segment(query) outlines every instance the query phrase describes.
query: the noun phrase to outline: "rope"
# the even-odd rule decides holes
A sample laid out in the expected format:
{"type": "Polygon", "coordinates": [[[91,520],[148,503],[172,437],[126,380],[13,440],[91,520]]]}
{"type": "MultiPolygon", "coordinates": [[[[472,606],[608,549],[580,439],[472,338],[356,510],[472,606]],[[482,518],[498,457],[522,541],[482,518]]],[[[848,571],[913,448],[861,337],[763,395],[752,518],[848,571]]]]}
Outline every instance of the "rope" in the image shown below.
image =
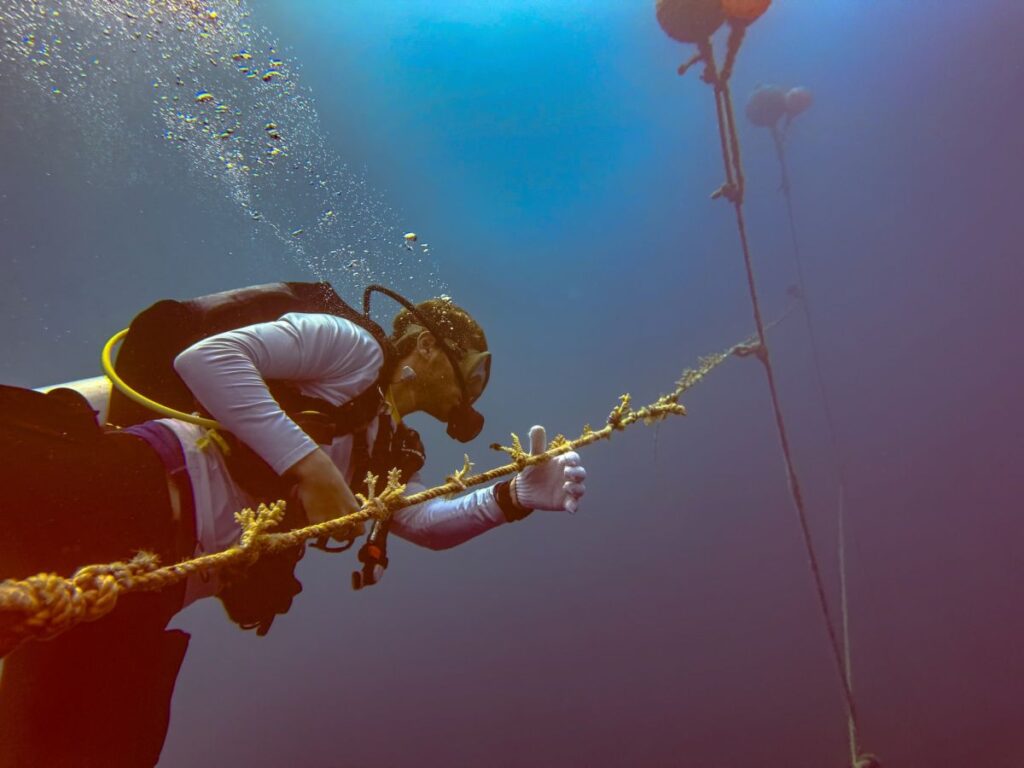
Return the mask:
{"type": "Polygon", "coordinates": [[[284,518],[285,501],[237,512],[235,517],[242,531],[238,544],[222,551],[160,567],[156,556],[142,552],[130,561],[81,567],[69,578],[46,572],[23,580],[0,581],[0,659],[26,640],[52,638],[84,622],[97,620],[114,609],[120,595],[127,592],[157,591],[195,575],[231,568],[248,567],[262,556],[301,546],[307,541],[347,532],[368,519],[388,519],[396,510],[480,485],[593,443],[640,422],[646,425],[658,423],[671,415],[686,415],[686,410],[677,400],[729,357],[752,345],[751,339],[722,351],[700,358],[696,367],[685,370],[672,391],[636,411],[630,405],[630,394],[623,395],[607,417],[605,426],[595,431],[586,424],[580,436],[571,441],[560,435],[553,437],[546,452],[535,455],[524,452],[519,436],[512,434],[512,446],[491,446],[510,455],[511,462],[475,475],[468,475],[472,465],[467,455],[463,467],[448,477],[448,482],[407,497],[398,470],[390,470],[385,488],[379,495],[374,491],[378,477],[367,474],[368,495],[355,494],[361,506],[357,512],[283,533],[271,532],[284,518]]]}
{"type": "Polygon", "coordinates": [[[712,49],[709,40],[699,49],[705,64],[704,80],[714,87],[720,140],[727,183],[713,194],[712,198],[725,197],[733,206],[743,255],[749,295],[757,333],[757,356],[765,370],[776,428],[785,465],[791,498],[796,510],[818,604],[824,622],[837,671],[839,676],[851,735],[851,752],[856,757],[857,710],[833,619],[829,610],[824,582],[811,535],[803,494],[793,459],[768,346],[752,262],[743,209],[744,180],[732,101],[728,80],[742,37],[734,27],[729,39],[728,68],[718,75],[712,49]]]}
{"type": "Polygon", "coordinates": [[[722,68],[720,78],[722,82],[727,83],[730,81],[737,57],[749,24],[736,19],[730,19],[729,25],[730,29],[727,41],[725,62],[722,68]]]}
{"type": "MultiPolygon", "coordinates": [[[[840,482],[838,490],[838,531],[837,535],[840,581],[841,604],[845,679],[851,694],[853,690],[851,652],[849,632],[849,616],[847,594],[845,553],[845,513],[844,506],[845,496],[843,484],[840,482]]],[[[851,757],[851,765],[857,765],[859,750],[857,725],[853,718],[848,718],[848,733],[851,757]]]]}
{"type": "MultiPolygon", "coordinates": [[[[781,182],[780,187],[784,198],[791,241],[794,266],[810,344],[812,363],[833,455],[835,460],[838,489],[837,516],[837,542],[839,565],[841,609],[844,659],[843,669],[847,686],[852,693],[852,665],[849,626],[845,536],[845,469],[830,401],[824,381],[816,330],[813,320],[810,296],[806,288],[800,245],[795,220],[788,165],[785,154],[784,136],[777,125],[771,125],[771,133],[780,167],[781,182]]],[[[852,766],[859,760],[858,734],[855,721],[850,720],[848,726],[852,766]]]]}
{"type": "Polygon", "coordinates": [[[809,336],[816,381],[826,419],[826,423],[833,452],[837,459],[837,473],[840,477],[840,485],[844,484],[844,472],[843,463],[838,459],[841,455],[834,418],[824,381],[816,330],[813,322],[809,296],[806,286],[800,246],[795,223],[788,166],[785,157],[783,137],[776,126],[772,126],[772,135],[780,165],[781,177],[781,189],[786,203],[787,217],[791,238],[795,270],[809,336]]]}

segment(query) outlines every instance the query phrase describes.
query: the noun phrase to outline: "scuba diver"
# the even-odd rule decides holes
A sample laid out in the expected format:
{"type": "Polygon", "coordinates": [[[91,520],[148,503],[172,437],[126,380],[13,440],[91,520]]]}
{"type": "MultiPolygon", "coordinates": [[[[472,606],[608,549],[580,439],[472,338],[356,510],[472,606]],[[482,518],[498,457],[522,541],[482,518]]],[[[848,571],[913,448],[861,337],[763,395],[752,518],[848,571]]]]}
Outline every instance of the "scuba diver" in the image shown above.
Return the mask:
{"type": "MultiPolygon", "coordinates": [[[[156,554],[164,564],[236,545],[241,531],[233,513],[261,502],[288,499],[282,528],[291,529],[356,512],[368,472],[384,479],[392,466],[400,470],[409,495],[424,489],[420,476],[425,454],[420,438],[402,419],[420,410],[447,424],[449,436],[464,442],[479,435],[484,419],[473,407],[489,381],[491,356],[483,330],[468,313],[445,296],[415,304],[379,285],[366,289],[362,314],[345,304],[327,283],[278,283],[183,301],[160,301],[134,319],[117,358],[117,376],[158,403],[187,412],[200,411],[220,422],[217,431],[181,419],[159,418],[116,389],[106,405],[65,387],[46,392],[0,386],[0,525],[0,578],[23,579],[42,571],[68,575],[81,565],[128,560],[140,549],[156,554]],[[370,318],[370,296],[377,291],[403,304],[388,335],[370,318]],[[96,417],[108,405],[104,427],[96,417]]],[[[263,635],[303,587],[293,574],[304,548],[264,556],[242,571],[197,576],[161,592],[124,594],[112,613],[49,641],[24,643],[4,658],[0,689],[0,766],[147,766],[156,764],[167,732],[171,695],[189,640],[185,632],[165,628],[173,615],[197,599],[216,594],[234,622],[263,635]]],[[[538,510],[575,512],[585,491],[585,472],[575,451],[526,468],[508,480],[452,498],[440,498],[396,510],[388,522],[376,521],[359,555],[363,571],[352,574],[355,589],[376,583],[387,564],[387,532],[429,549],[446,549],[538,510]]],[[[531,452],[547,448],[544,427],[530,429],[531,452]]],[[[315,545],[332,552],[342,550],[323,539],[315,545]]]]}

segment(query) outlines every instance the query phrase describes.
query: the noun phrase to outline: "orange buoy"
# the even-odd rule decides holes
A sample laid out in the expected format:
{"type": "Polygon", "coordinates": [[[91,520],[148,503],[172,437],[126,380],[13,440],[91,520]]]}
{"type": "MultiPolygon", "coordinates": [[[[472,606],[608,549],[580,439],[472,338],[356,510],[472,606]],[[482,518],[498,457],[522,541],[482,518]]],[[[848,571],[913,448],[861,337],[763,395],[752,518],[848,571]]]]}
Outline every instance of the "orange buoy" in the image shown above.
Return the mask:
{"type": "Polygon", "coordinates": [[[724,23],[725,17],[719,0],[656,0],[656,17],[663,30],[675,40],[686,43],[697,43],[707,39],[724,23]]]}
{"type": "Polygon", "coordinates": [[[749,24],[758,19],[767,10],[771,3],[771,0],[721,0],[721,4],[725,15],[731,19],[749,24]]]}

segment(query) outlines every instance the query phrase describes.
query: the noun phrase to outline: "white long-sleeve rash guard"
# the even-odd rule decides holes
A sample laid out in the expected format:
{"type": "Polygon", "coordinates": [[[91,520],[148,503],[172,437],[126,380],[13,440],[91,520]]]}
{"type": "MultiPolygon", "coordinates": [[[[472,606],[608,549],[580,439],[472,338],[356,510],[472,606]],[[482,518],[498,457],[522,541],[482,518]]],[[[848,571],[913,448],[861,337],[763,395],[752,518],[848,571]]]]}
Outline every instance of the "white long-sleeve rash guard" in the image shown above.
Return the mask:
{"type": "MultiPolygon", "coordinates": [[[[267,389],[266,380],[285,380],[298,384],[301,392],[337,405],[350,400],[375,382],[384,357],[379,345],[366,330],[345,319],[327,314],[290,313],[274,322],[259,324],[205,338],[178,355],[174,368],[211,415],[281,473],[317,448],[317,444],[286,415],[267,389]]],[[[198,552],[216,552],[236,543],[241,532],[232,515],[254,501],[230,478],[219,450],[196,446],[205,431],[199,426],[171,419],[161,421],[176,433],[183,447],[195,499],[198,552]]],[[[444,549],[460,544],[506,521],[489,487],[452,499],[436,499],[396,511],[390,529],[400,537],[430,549],[444,549]]],[[[340,436],[324,449],[351,484],[352,435],[340,436]]],[[[186,603],[216,591],[216,584],[189,584],[186,603]]],[[[409,480],[406,492],[411,495],[425,488],[418,473],[409,480]]],[[[376,421],[367,428],[367,441],[372,446],[377,430],[376,421]]]]}

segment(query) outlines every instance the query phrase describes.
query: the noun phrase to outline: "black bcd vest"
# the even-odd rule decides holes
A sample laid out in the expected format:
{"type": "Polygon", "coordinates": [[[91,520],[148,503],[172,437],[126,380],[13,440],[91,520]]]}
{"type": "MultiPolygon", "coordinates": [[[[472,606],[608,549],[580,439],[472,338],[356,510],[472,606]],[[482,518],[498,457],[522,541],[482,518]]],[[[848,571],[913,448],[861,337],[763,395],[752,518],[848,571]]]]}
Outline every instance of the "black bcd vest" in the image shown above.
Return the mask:
{"type": "MultiPolygon", "coordinates": [[[[282,408],[319,444],[329,443],[334,437],[361,432],[380,414],[387,385],[397,361],[390,340],[379,325],[344,302],[327,282],[310,283],[288,282],[241,288],[183,301],[161,300],[134,317],[117,357],[116,369],[127,384],[154,401],[186,413],[196,410],[196,400],[173,366],[175,356],[204,337],[258,323],[273,321],[290,312],[324,313],[346,318],[371,333],[384,352],[384,361],[376,382],[359,395],[339,406],[300,393],[297,385],[282,381],[267,381],[269,389],[282,408]]],[[[265,461],[238,440],[226,434],[231,449],[225,459],[235,481],[261,502],[284,498],[287,487],[265,461]]],[[[120,428],[152,419],[156,414],[115,389],[111,393],[108,420],[120,428]]]]}

